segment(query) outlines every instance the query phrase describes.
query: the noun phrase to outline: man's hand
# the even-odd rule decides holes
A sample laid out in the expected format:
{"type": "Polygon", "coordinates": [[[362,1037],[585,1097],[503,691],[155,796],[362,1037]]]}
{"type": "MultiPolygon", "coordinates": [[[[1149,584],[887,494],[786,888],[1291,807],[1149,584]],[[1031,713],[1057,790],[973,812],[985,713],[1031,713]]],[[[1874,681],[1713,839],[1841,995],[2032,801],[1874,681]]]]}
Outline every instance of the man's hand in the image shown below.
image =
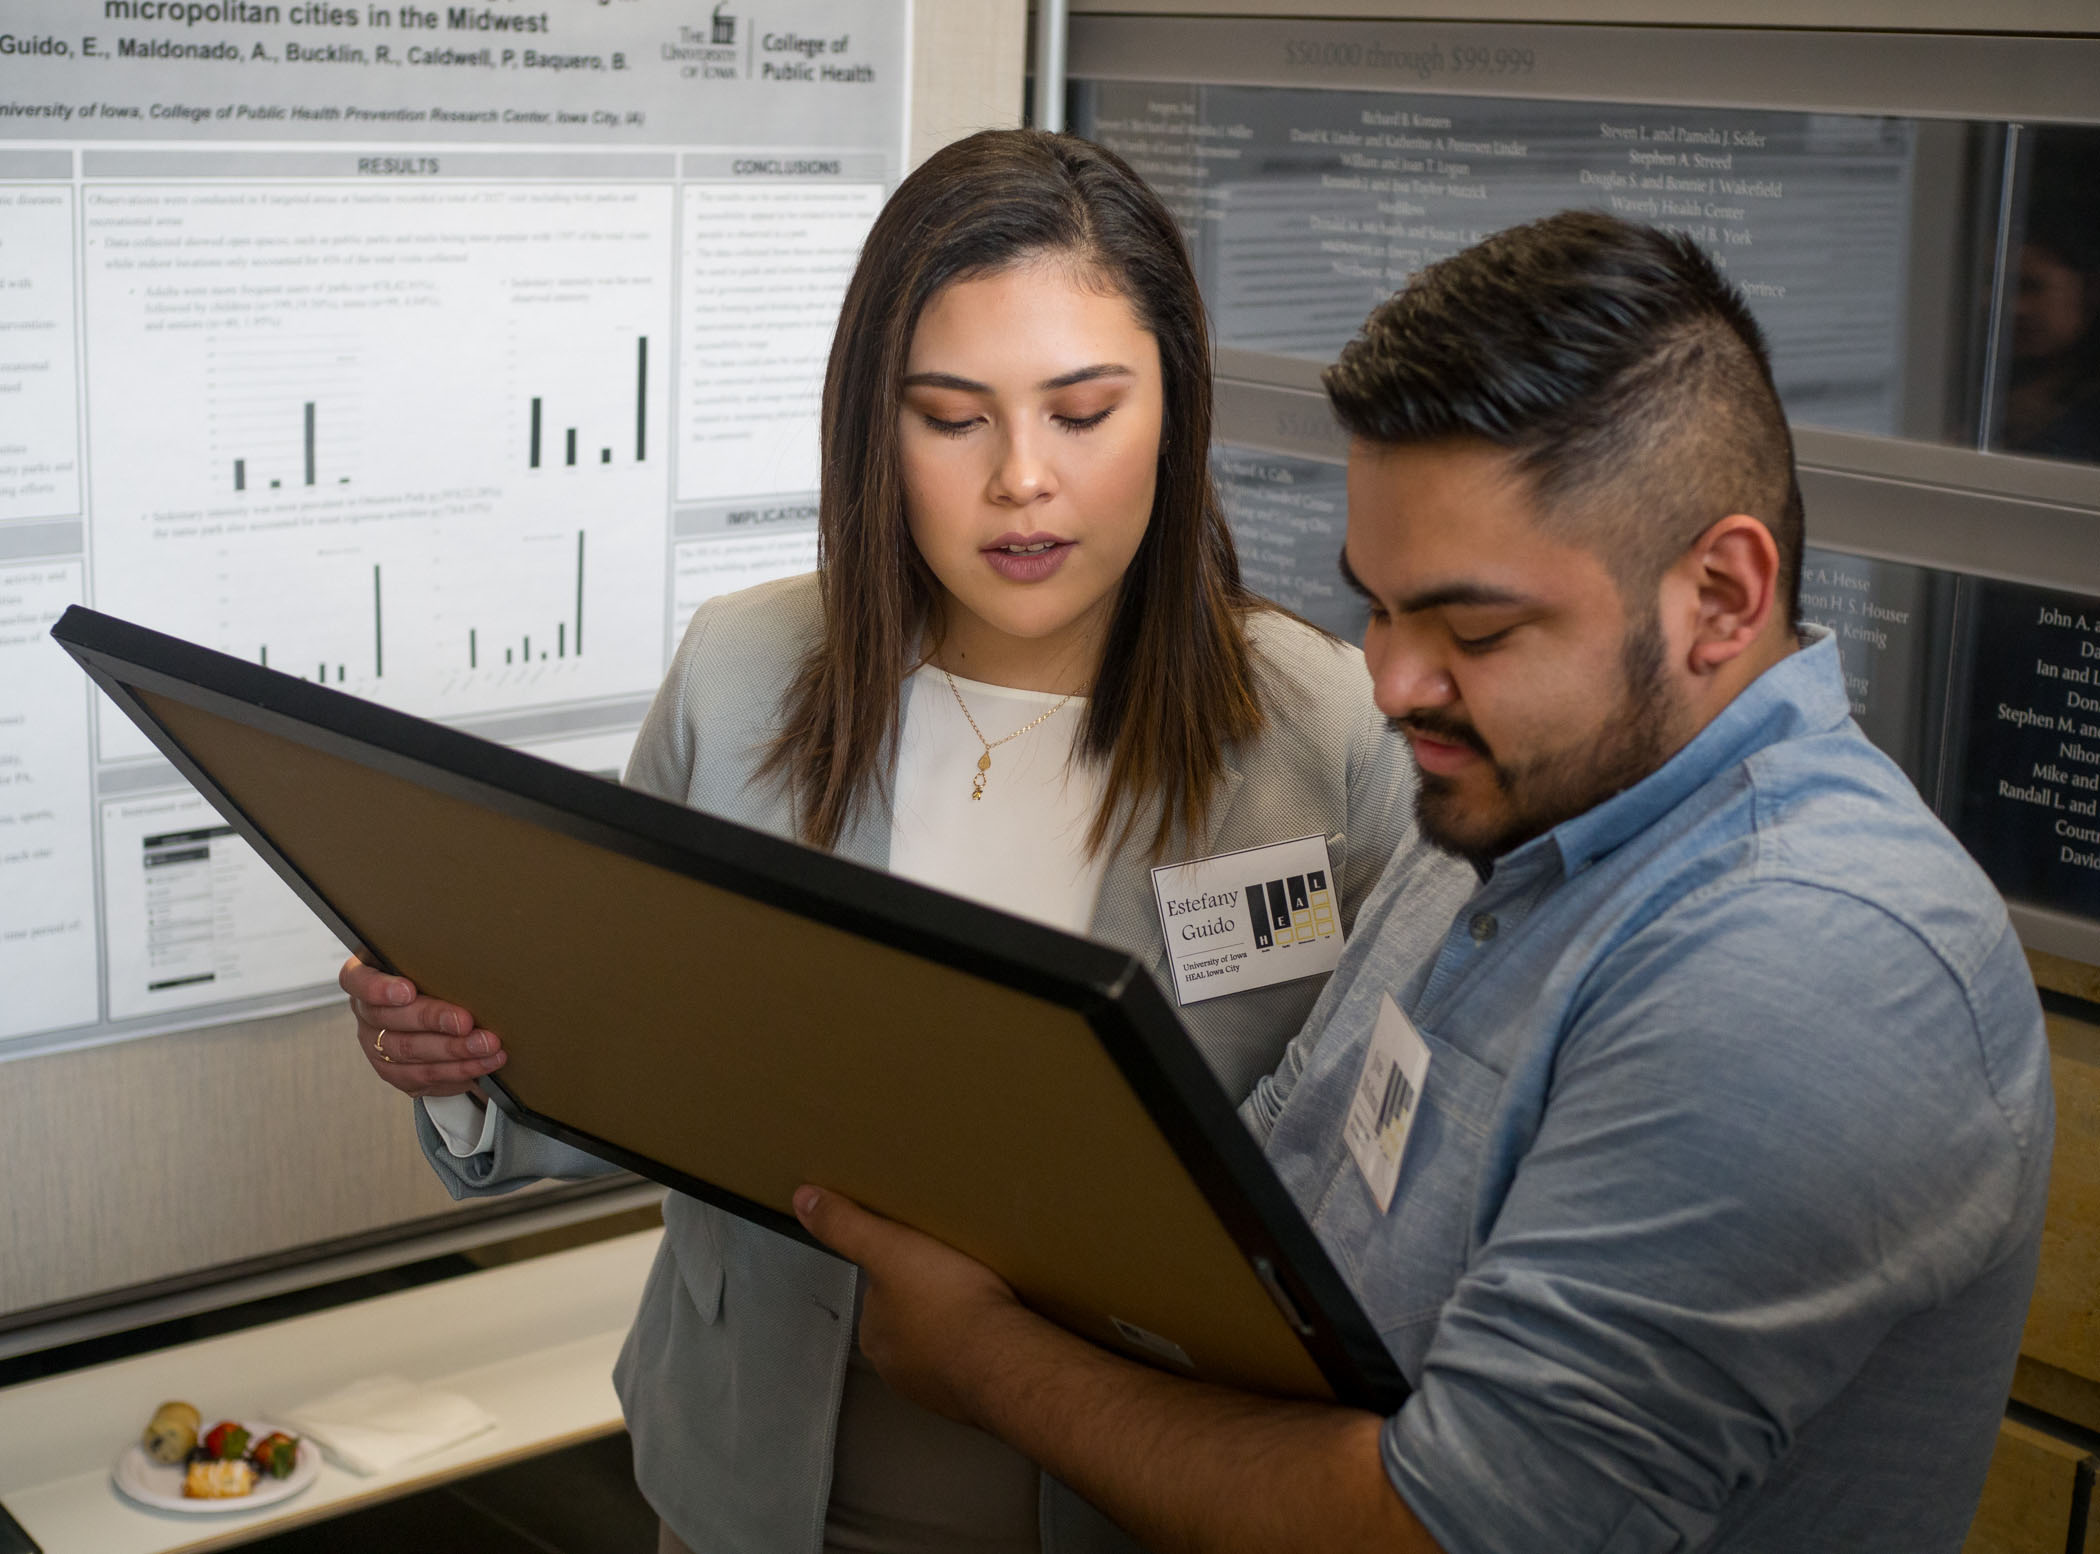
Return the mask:
{"type": "Polygon", "coordinates": [[[984,1265],[922,1233],[871,1212],[837,1194],[806,1186],[794,1194],[794,1208],[804,1227],[835,1252],[860,1266],[867,1277],[859,1332],[861,1347],[894,1392],[936,1412],[982,1427],[972,1394],[977,1370],[987,1362],[986,1348],[1017,1320],[1025,1325],[1041,1321],[1023,1309],[1006,1283],[984,1265]]]}
{"type": "Polygon", "coordinates": [[[794,1207],[805,1229],[866,1273],[861,1345],[891,1388],[913,1401],[996,1435],[1067,1483],[1152,1549],[1236,1554],[1307,1548],[1329,1554],[1442,1554],[1396,1492],[1381,1465],[1379,1417],[1353,1410],[1263,1398],[1160,1373],[1099,1349],[1026,1310],[996,1273],[928,1236],[869,1212],[833,1192],[805,1186],[795,1193],[794,1207]]]}

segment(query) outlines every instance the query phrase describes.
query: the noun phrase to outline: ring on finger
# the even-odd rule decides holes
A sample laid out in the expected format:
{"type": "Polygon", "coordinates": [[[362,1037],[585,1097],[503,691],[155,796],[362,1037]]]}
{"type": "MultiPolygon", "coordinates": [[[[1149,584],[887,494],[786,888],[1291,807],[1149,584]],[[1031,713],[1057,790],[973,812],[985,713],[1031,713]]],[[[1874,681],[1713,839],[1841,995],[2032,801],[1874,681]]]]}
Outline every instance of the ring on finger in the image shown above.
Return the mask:
{"type": "Polygon", "coordinates": [[[374,1042],[374,1052],[383,1062],[391,1063],[395,1060],[383,1050],[383,1040],[388,1031],[381,1027],[374,1042]]]}

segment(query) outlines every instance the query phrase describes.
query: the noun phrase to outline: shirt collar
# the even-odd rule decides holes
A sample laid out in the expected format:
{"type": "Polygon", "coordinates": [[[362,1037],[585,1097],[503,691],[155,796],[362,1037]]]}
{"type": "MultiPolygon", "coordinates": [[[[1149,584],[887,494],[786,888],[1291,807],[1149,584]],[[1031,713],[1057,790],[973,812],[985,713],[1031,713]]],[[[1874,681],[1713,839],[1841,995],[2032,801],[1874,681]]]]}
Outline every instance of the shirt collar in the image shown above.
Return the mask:
{"type": "Polygon", "coordinates": [[[1791,737],[1836,729],[1852,714],[1833,634],[1825,627],[1806,625],[1801,628],[1802,648],[1768,668],[1669,760],[1639,782],[1516,849],[1495,864],[1495,875],[1528,874],[1555,854],[1564,875],[1572,875],[1641,832],[1714,777],[1768,746],[1791,737]]]}

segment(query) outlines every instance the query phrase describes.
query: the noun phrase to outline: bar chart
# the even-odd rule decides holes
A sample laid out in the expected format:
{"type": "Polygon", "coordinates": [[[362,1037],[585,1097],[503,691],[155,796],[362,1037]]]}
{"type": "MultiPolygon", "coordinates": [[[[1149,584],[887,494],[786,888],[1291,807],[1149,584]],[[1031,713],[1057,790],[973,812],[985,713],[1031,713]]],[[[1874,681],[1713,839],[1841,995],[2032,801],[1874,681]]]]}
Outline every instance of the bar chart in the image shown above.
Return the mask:
{"type": "MultiPolygon", "coordinates": [[[[271,643],[264,641],[257,647],[257,659],[262,667],[274,668],[320,684],[346,685],[349,665],[340,657],[331,664],[325,653],[315,658],[301,658],[296,649],[288,656],[285,651],[286,643],[280,642],[277,663],[271,663],[271,643]],[[310,663],[314,673],[306,673],[310,663]]],[[[385,677],[383,568],[375,563],[371,569],[372,618],[369,657],[360,667],[374,682],[385,677]]]]}
{"type": "MultiPolygon", "coordinates": [[[[631,455],[623,445],[619,455],[639,465],[648,462],[650,385],[648,337],[644,335],[634,341],[631,419],[632,431],[631,455]]],[[[543,450],[547,453],[546,467],[553,466],[552,425],[545,395],[534,395],[529,402],[526,467],[535,470],[543,468],[543,450]]],[[[563,427],[561,466],[576,467],[579,461],[579,426],[571,425],[563,427]]],[[[615,444],[610,440],[599,442],[594,438],[586,439],[585,448],[596,444],[596,458],[586,458],[584,463],[608,466],[615,462],[615,444]]],[[[601,412],[592,430],[610,438],[612,422],[601,412]]]]}
{"type": "MultiPolygon", "coordinates": [[[[88,380],[96,425],[89,534],[101,607],[283,671],[427,716],[464,717],[647,693],[662,670],[662,623],[630,603],[665,598],[669,563],[659,520],[670,493],[664,448],[674,225],[670,187],[448,186],[408,190],[288,185],[255,202],[214,201],[207,185],[152,188],[151,218],[190,254],[178,278],[143,286],[121,237],[136,218],[125,186],[96,187],[85,195],[88,380]],[[150,307],[194,307],[183,330],[156,328],[150,307]]],[[[106,760],[151,753],[126,721],[98,711],[98,747],[106,760]]]]}
{"type": "MultiPolygon", "coordinates": [[[[503,667],[518,667],[551,661],[558,664],[583,656],[584,646],[586,531],[578,529],[575,535],[573,610],[567,618],[555,620],[551,637],[543,625],[539,633],[540,646],[536,658],[530,629],[515,639],[491,634],[489,668],[496,665],[495,653],[500,652],[503,667]]],[[[470,672],[481,669],[481,627],[468,626],[466,636],[466,667],[470,672]]]]}
{"type": "Polygon", "coordinates": [[[355,334],[328,332],[304,341],[215,343],[206,349],[203,388],[212,483],[224,491],[261,494],[349,486],[361,457],[363,415],[360,341],[355,334]]]}
{"type": "Polygon", "coordinates": [[[324,546],[304,556],[286,555],[280,569],[283,593],[262,599],[245,596],[231,577],[205,576],[210,593],[194,602],[192,638],[302,680],[439,716],[472,715],[488,708],[593,695],[607,677],[600,661],[635,656],[631,613],[605,608],[608,596],[637,575],[630,559],[618,556],[611,579],[599,578],[591,529],[569,528],[508,538],[483,549],[474,560],[449,549],[403,558],[389,544],[324,546]],[[453,580],[477,566],[489,585],[465,595],[453,580]]]}

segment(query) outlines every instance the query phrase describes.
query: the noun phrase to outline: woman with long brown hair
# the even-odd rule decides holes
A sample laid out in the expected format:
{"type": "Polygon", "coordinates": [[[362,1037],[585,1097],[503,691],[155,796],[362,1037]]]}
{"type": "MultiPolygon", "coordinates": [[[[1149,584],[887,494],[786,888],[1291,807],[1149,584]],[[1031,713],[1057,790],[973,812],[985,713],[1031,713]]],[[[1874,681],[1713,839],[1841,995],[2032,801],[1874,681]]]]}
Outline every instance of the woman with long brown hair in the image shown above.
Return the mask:
{"type": "MultiPolygon", "coordinates": [[[[1114,155],[1068,136],[984,132],[940,151],[902,184],[875,223],[844,301],[823,397],[819,572],[712,600],[697,612],[637,741],[629,784],[1125,948],[1160,970],[1168,949],[1148,876],[1152,866],[1322,837],[1343,928],[1398,846],[1414,847],[1411,764],[1374,706],[1359,654],[1246,592],[1207,469],[1212,401],[1207,326],[1178,228],[1154,195],[1114,155]]],[[[1119,1547],[1108,1523],[997,1442],[901,1402],[860,1361],[853,1342],[856,1271],[821,1252],[673,1193],[665,1202],[665,1240],[616,1374],[644,1492],[663,1519],[665,1550],[1027,1550],[1119,1547]]],[[[472,1082],[502,1062],[500,1041],[463,1011],[353,962],[343,974],[375,1072],[415,1096],[424,1149],[457,1196],[606,1168],[481,1106],[472,1082]]],[[[1272,1067],[1325,980],[1318,975],[1191,1004],[1182,1012],[1194,1041],[1235,1098],[1272,1067]]]]}

